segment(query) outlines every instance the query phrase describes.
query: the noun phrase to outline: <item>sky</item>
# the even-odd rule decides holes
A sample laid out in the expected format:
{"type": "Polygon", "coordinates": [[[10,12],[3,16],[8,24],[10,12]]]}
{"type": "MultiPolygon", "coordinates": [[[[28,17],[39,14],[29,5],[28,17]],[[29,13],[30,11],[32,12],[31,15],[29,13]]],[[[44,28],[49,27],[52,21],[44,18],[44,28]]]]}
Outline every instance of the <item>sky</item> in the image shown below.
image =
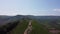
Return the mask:
{"type": "Polygon", "coordinates": [[[60,0],[0,0],[0,15],[35,15],[37,16],[40,15],[38,16],[45,15],[43,16],[47,15],[60,16],[60,0]]]}

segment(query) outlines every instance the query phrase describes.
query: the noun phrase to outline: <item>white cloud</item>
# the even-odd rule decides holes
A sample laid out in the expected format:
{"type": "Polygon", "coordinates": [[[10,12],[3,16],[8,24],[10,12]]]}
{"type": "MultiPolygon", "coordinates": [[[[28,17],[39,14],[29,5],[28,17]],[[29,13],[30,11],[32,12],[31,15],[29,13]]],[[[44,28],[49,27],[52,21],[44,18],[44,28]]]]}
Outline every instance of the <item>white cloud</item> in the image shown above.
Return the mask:
{"type": "Polygon", "coordinates": [[[53,9],[53,11],[60,11],[60,9],[53,9]]]}
{"type": "Polygon", "coordinates": [[[0,10],[0,15],[12,15],[10,16],[14,15],[17,15],[19,10],[15,9],[9,9],[3,10],[4,9],[0,10]]]}
{"type": "Polygon", "coordinates": [[[8,9],[4,10],[6,9],[1,9],[0,11],[0,15],[18,15],[16,14],[25,15],[59,15],[60,13],[60,12],[57,11],[60,11],[60,9],[56,9],[48,10],[43,10],[33,9],[35,10],[31,9],[8,9]]]}

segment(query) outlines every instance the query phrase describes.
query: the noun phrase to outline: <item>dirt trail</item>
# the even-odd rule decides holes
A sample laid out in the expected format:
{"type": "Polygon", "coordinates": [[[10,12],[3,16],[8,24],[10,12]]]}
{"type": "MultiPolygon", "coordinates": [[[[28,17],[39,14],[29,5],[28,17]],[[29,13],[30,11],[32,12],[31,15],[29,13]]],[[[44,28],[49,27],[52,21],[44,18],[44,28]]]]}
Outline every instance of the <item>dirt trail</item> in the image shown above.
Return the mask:
{"type": "Polygon", "coordinates": [[[32,30],[32,20],[30,20],[28,26],[24,32],[24,34],[30,34],[30,33],[32,30]]]}

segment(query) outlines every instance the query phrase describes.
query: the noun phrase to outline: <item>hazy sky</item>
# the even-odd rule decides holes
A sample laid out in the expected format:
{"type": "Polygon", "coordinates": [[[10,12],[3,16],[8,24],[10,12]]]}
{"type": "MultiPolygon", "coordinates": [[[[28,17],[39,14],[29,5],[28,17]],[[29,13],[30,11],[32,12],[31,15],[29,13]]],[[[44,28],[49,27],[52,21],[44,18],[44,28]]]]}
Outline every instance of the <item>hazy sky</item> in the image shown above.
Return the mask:
{"type": "Polygon", "coordinates": [[[60,0],[0,0],[0,15],[18,15],[16,14],[25,15],[59,15],[60,17],[60,0]]]}

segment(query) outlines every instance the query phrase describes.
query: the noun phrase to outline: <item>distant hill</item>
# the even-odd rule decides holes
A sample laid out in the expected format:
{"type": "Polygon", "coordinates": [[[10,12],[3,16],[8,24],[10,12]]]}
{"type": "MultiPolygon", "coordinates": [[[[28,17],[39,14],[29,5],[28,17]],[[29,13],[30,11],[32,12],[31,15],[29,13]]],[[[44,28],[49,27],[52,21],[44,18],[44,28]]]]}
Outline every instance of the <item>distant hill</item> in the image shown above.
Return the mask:
{"type": "Polygon", "coordinates": [[[34,19],[38,21],[41,21],[50,20],[50,21],[58,19],[56,20],[60,20],[60,16],[39,16],[27,15],[22,15],[10,16],[1,15],[0,18],[0,25],[13,21],[22,19],[23,18],[27,18],[34,19]]]}

